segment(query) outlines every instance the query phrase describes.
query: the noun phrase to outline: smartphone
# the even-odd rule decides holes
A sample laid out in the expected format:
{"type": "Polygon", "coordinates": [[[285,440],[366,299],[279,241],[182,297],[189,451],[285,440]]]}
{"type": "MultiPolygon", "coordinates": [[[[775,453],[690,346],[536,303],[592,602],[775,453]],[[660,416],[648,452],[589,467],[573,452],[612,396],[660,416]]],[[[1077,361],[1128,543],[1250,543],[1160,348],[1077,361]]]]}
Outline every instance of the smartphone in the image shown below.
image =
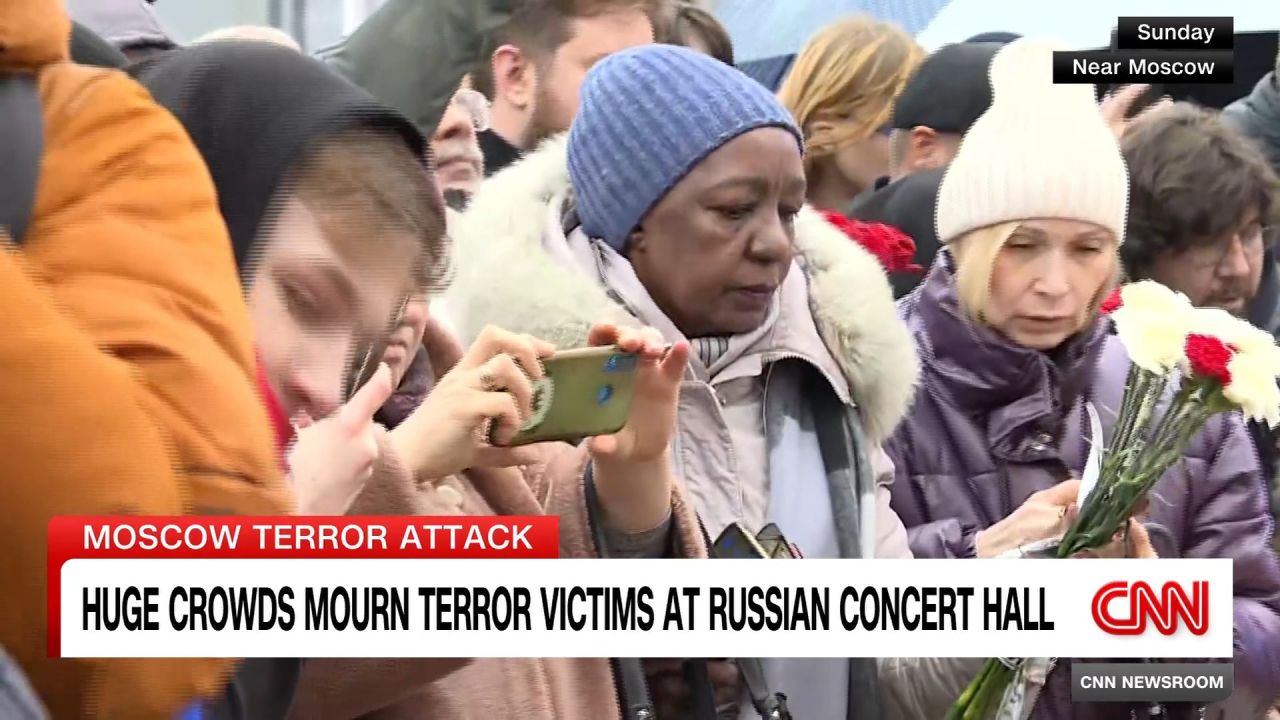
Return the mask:
{"type": "Polygon", "coordinates": [[[578,441],[584,438],[617,432],[625,425],[632,399],[638,356],[615,347],[591,347],[558,352],[543,360],[543,378],[534,382],[530,416],[506,446],[516,446],[549,441],[578,441]]]}
{"type": "Polygon", "coordinates": [[[769,554],[754,537],[738,522],[734,522],[725,528],[713,544],[711,554],[715,559],[769,559],[769,554]]]}
{"type": "Polygon", "coordinates": [[[770,559],[797,559],[801,557],[795,546],[788,541],[775,523],[769,523],[762,528],[756,536],[756,540],[766,553],[766,557],[770,559]]]}

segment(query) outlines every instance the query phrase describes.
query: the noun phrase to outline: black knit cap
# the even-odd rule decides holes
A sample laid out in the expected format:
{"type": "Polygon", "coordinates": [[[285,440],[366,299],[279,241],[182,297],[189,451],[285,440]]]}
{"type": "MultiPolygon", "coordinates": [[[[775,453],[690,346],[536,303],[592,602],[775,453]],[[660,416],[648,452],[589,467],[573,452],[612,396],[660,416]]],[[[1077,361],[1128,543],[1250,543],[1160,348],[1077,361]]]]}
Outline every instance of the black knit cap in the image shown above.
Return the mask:
{"type": "Polygon", "coordinates": [[[170,50],[129,68],[132,75],[183,124],[208,167],[217,190],[221,213],[228,227],[242,281],[249,275],[248,263],[258,238],[258,231],[274,195],[289,169],[316,141],[340,131],[357,128],[384,129],[398,136],[427,167],[426,141],[410,122],[316,60],[291,49],[258,41],[225,41],[170,50]]]}
{"type": "Polygon", "coordinates": [[[992,100],[992,92],[988,73],[992,58],[1003,47],[1003,43],[966,43],[946,44],[925,59],[905,86],[895,102],[892,120],[893,128],[902,130],[924,125],[938,132],[962,134],[989,108],[992,100]]]}

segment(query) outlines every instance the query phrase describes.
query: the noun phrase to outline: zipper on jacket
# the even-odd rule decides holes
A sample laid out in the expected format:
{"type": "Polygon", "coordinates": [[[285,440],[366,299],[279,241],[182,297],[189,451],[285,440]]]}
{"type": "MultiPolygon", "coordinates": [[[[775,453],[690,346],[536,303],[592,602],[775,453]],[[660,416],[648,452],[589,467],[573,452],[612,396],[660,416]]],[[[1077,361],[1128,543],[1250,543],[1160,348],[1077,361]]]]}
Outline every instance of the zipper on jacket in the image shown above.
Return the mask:
{"type": "MultiPolygon", "coordinates": [[[[802,360],[813,368],[828,382],[833,392],[841,385],[818,363],[808,356],[803,354],[791,351],[767,351],[762,354],[762,364],[767,365],[765,387],[767,393],[768,378],[772,373],[774,364],[782,360],[802,360]]],[[[853,388],[849,388],[851,395],[853,388]]]]}
{"type": "Polygon", "coordinates": [[[803,361],[819,373],[828,383],[834,393],[839,385],[829,373],[811,358],[800,353],[789,351],[767,351],[762,354],[761,363],[766,366],[762,392],[762,405],[761,410],[763,431],[767,442],[769,436],[768,421],[768,393],[771,377],[778,362],[784,360],[799,360],[803,361]]]}

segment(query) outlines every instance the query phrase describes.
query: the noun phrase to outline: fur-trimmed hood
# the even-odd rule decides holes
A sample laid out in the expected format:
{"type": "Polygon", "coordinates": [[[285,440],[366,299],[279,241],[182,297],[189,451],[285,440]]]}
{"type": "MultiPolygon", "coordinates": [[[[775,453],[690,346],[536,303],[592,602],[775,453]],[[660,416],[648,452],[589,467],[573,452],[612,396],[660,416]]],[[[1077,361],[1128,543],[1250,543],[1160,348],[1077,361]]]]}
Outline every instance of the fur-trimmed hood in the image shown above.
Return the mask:
{"type": "MultiPolygon", "coordinates": [[[[483,327],[491,324],[540,337],[562,348],[585,346],[589,326],[599,321],[636,322],[593,277],[552,257],[543,247],[542,239],[549,202],[569,189],[565,136],[548,140],[536,152],[486,181],[453,229],[456,276],[447,297],[452,318],[464,342],[472,341],[483,327]]],[[[809,282],[810,307],[826,347],[843,371],[870,435],[879,442],[892,433],[912,399],[919,366],[912,339],[898,317],[886,275],[876,259],[807,207],[796,220],[796,241],[809,282]]]]}

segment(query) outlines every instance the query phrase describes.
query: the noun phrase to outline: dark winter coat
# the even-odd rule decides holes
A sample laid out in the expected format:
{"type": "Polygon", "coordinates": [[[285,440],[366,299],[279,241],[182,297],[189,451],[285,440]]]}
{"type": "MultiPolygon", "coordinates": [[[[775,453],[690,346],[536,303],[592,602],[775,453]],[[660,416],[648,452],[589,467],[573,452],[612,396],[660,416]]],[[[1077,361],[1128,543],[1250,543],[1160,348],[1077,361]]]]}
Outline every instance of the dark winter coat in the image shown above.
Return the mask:
{"type": "Polygon", "coordinates": [[[1256,140],[1263,149],[1271,165],[1280,174],[1280,74],[1272,72],[1264,76],[1255,86],[1251,93],[1229,105],[1222,112],[1223,121],[1256,140]]]}
{"type": "MultiPolygon", "coordinates": [[[[938,191],[944,169],[920,171],[888,183],[878,183],[857,197],[847,213],[849,217],[859,220],[886,224],[898,228],[911,237],[916,246],[915,263],[926,268],[932,264],[940,246],[935,227],[935,211],[938,191]]],[[[912,291],[923,279],[917,272],[894,272],[890,276],[896,298],[903,297],[912,291]]]]}

